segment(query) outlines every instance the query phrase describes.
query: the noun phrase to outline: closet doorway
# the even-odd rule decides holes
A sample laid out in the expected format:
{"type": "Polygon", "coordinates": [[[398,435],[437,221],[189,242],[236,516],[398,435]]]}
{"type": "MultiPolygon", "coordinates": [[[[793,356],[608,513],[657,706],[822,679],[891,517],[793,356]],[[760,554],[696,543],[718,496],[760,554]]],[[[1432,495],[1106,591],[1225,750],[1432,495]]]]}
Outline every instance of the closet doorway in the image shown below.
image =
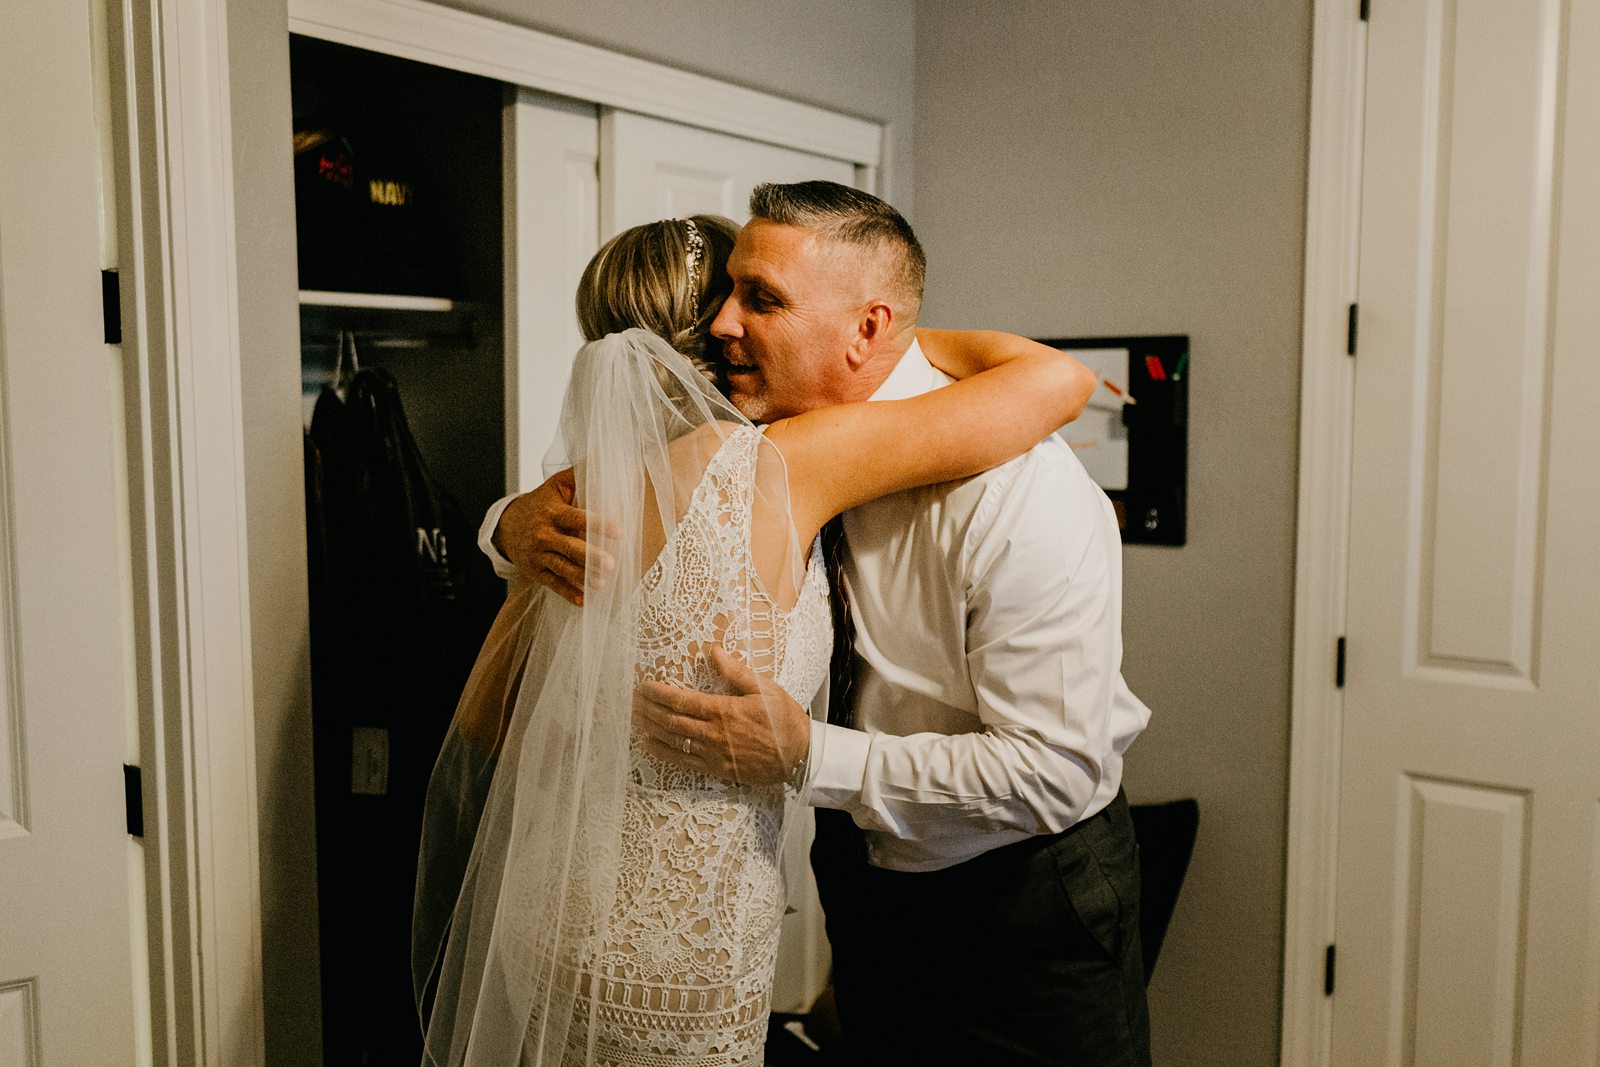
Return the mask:
{"type": "MultiPolygon", "coordinates": [[[[638,222],[710,211],[744,222],[749,191],[760,182],[822,178],[877,189],[882,129],[874,125],[430,4],[291,2],[297,147],[315,155],[296,167],[300,241],[303,411],[309,418],[324,386],[343,386],[355,367],[387,371],[400,391],[411,432],[428,472],[473,528],[493,498],[540,483],[578,336],[573,298],[582,267],[605,238],[638,222]],[[321,185],[340,165],[342,148],[364,223],[341,224],[336,209],[317,226],[321,185]]],[[[371,1045],[364,1033],[414,1021],[407,981],[394,982],[393,933],[412,888],[395,863],[367,863],[364,877],[386,879],[351,892],[348,844],[361,838],[360,827],[328,825],[328,814],[397,799],[382,828],[397,862],[414,838],[430,760],[417,758],[450,721],[454,696],[392,722],[348,713],[350,686],[328,690],[319,677],[308,723],[293,724],[316,737],[316,791],[323,871],[319,946],[266,944],[267,954],[306,955],[320,964],[328,1064],[410,1052],[371,1045]],[[350,923],[362,902],[391,916],[364,934],[350,923]]],[[[774,1009],[806,1011],[826,980],[828,955],[807,861],[809,834],[796,834],[787,861],[807,877],[785,926],[774,1009]]],[[[470,645],[486,628],[499,588],[468,579],[470,610],[460,613],[470,645]]],[[[303,1025],[292,1040],[269,1014],[268,1048],[304,1042],[303,1025]]],[[[311,804],[312,796],[264,798],[264,814],[311,804]]],[[[451,553],[481,563],[469,538],[452,537],[451,553]]],[[[282,981],[294,968],[268,966],[269,981],[282,981]]],[[[312,914],[319,908],[307,898],[289,909],[312,914]]],[[[275,858],[262,855],[264,879],[275,858]]]]}

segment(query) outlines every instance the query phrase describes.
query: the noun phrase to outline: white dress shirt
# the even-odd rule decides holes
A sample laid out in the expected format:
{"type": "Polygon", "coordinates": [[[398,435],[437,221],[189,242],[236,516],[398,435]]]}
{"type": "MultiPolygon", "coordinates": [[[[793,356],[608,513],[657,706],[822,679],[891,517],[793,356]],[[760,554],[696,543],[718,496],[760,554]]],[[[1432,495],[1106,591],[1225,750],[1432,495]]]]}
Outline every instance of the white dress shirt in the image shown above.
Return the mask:
{"type": "MultiPolygon", "coordinates": [[[[1066,444],[1052,435],[1023,455],[975,478],[897,493],[857,507],[844,516],[847,550],[843,571],[855,623],[854,729],[814,723],[812,738],[811,803],[847,810],[864,831],[872,864],[905,872],[943,868],[1032,835],[1056,832],[1099,811],[1114,798],[1121,783],[1122,755],[1151,715],[1121,677],[1121,540],[1111,504],[1066,444]]],[[[950,384],[914,343],[872,399],[905,399],[950,384]]]]}
{"type": "MultiPolygon", "coordinates": [[[[1122,755],[1151,715],[1121,678],[1121,540],[1111,504],[1066,444],[1052,436],[1011,462],[970,479],[897,493],[855,508],[844,516],[847,548],[843,573],[855,623],[854,729],[814,722],[809,773],[812,805],[844,809],[864,829],[870,862],[880,867],[913,872],[948,867],[1004,844],[1063,829],[1103,809],[1121,787],[1122,755]]],[[[872,399],[904,399],[950,384],[914,343],[872,399]]],[[[515,571],[490,542],[509,497],[489,509],[478,542],[503,578],[515,571]]]]}
{"type": "Polygon", "coordinates": [[[488,510],[479,531],[478,544],[480,549],[489,559],[496,575],[502,579],[509,580],[516,576],[517,569],[498,549],[493,543],[492,537],[506,508],[519,494],[511,494],[495,502],[488,510]]]}

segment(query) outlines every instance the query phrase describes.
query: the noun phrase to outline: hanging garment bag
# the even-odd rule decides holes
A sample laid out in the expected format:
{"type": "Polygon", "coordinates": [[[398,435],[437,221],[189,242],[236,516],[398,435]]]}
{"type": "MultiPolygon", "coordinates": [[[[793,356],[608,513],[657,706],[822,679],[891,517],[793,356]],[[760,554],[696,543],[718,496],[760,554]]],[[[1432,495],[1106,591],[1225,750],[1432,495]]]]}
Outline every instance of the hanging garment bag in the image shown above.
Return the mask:
{"type": "Polygon", "coordinates": [[[406,421],[398,389],[387,370],[361,369],[320,394],[307,438],[308,513],[312,584],[313,702],[325,1054],[328,1065],[418,1063],[422,1048],[410,976],[409,936],[422,808],[429,775],[483,632],[469,605],[482,599],[483,584],[496,582],[456,504],[431,478],[406,421]]]}

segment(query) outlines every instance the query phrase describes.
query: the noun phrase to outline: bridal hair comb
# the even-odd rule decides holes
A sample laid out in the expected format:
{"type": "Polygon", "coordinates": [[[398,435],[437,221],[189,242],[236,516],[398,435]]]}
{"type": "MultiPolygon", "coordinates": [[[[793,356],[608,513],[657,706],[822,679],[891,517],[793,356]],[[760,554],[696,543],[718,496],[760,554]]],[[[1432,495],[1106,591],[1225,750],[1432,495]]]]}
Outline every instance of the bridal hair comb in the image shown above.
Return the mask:
{"type": "Polygon", "coordinates": [[[691,306],[691,322],[697,322],[700,314],[699,299],[700,269],[704,251],[704,240],[695,222],[690,218],[681,219],[686,228],[689,251],[686,256],[689,278],[688,286],[691,306]]]}

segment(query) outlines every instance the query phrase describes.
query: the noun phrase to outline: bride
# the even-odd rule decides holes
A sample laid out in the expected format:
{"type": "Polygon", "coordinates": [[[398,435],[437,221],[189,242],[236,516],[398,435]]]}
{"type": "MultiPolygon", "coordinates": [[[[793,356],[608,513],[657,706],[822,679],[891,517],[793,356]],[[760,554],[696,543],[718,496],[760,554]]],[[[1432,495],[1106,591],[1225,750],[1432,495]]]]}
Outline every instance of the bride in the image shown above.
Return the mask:
{"type": "Polygon", "coordinates": [[[634,685],[649,678],[715,691],[722,684],[707,655],[722,644],[805,705],[826,689],[833,632],[819,531],[826,519],[877,495],[978,473],[1021,453],[1079,412],[1095,380],[1070,357],[1018,337],[923,331],[918,336],[930,361],[961,381],[915,399],[842,405],[760,427],[746,420],[723,396],[725,377],[709,327],[732,288],[725,268],[737,230],[726,218],[699,216],[638,226],[608,241],[582,274],[577,305],[587,342],[576,356],[561,417],[557,462],[574,470],[576,503],[589,511],[591,559],[603,548],[611,567],[584,580],[581,609],[526,579],[516,577],[471,675],[429,786],[412,947],[429,1064],[697,1067],[761,1063],[783,899],[782,837],[805,799],[796,786],[739,784],[680,769],[658,758],[630,723],[634,685]],[[841,451],[811,446],[825,439],[868,461],[803,469],[841,451]]]}

